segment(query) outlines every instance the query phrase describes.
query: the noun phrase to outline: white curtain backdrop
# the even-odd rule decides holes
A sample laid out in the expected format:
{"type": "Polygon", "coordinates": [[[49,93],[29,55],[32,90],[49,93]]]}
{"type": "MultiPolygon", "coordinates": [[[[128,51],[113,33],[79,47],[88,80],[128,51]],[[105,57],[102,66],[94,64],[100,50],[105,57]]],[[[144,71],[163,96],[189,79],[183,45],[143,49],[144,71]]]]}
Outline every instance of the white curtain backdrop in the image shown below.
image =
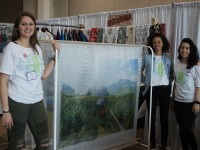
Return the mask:
{"type": "Polygon", "coordinates": [[[188,37],[192,39],[199,49],[200,49],[200,9],[200,2],[193,2],[189,3],[181,3],[173,5],[173,8],[172,8],[174,15],[174,19],[173,17],[174,22],[174,26],[170,27],[174,30],[173,33],[173,41],[174,57],[175,55],[174,60],[177,60],[177,50],[180,43],[182,39],[188,37]]]}
{"type": "MultiPolygon", "coordinates": [[[[179,46],[182,39],[187,37],[192,39],[200,50],[200,2],[194,2],[192,3],[184,3],[174,4],[172,8],[173,14],[173,20],[174,20],[172,28],[172,32],[173,34],[172,39],[172,43],[174,55],[174,62],[177,61],[178,49],[179,46]]],[[[169,139],[168,137],[171,147],[172,145],[172,150],[181,150],[181,146],[180,141],[178,128],[175,117],[174,113],[170,111],[169,118],[169,139]]],[[[194,131],[197,141],[199,149],[200,149],[200,142],[199,144],[200,138],[200,114],[198,114],[196,118],[196,120],[194,124],[194,131]]]]}
{"type": "Polygon", "coordinates": [[[83,15],[79,15],[79,24],[84,24],[86,29],[95,28],[105,28],[107,23],[107,19],[108,13],[100,13],[96,14],[91,14],[83,15]]]}
{"type": "Polygon", "coordinates": [[[155,18],[157,23],[165,23],[166,25],[166,35],[168,38],[170,40],[172,36],[171,28],[172,26],[172,16],[171,5],[161,5],[163,6],[149,7],[148,8],[134,9],[129,11],[132,12],[133,16],[133,25],[139,25],[150,24],[151,26],[151,19],[154,18],[155,18]]]}

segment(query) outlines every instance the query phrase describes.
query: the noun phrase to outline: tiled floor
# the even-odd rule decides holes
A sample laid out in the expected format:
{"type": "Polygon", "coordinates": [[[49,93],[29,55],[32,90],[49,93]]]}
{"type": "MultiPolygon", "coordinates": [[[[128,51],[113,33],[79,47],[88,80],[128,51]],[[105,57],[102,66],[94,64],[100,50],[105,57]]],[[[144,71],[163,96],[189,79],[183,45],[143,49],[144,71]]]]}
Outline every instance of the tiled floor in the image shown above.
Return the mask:
{"type": "MultiPolygon", "coordinates": [[[[2,116],[0,116],[0,150],[6,150],[7,148],[7,133],[5,128],[3,128],[1,122],[2,116]]],[[[134,146],[123,149],[124,150],[147,150],[147,148],[143,146],[139,145],[134,145],[134,146]]],[[[138,138],[138,135],[137,136],[138,138]]]]}

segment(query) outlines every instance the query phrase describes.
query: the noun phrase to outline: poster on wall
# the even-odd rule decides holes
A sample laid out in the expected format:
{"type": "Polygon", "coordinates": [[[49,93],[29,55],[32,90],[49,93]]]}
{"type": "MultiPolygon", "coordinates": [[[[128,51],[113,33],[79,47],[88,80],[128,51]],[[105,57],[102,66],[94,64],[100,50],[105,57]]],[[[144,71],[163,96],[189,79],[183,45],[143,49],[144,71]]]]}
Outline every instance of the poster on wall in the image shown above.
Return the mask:
{"type": "MultiPolygon", "coordinates": [[[[136,132],[136,116],[137,104],[140,82],[140,70],[142,55],[142,47],[138,47],[117,45],[84,43],[70,43],[66,42],[64,43],[60,43],[61,47],[58,64],[58,79],[57,77],[58,85],[57,89],[58,95],[57,100],[58,104],[57,121],[57,133],[56,137],[58,141],[57,145],[57,149],[62,150],[72,150],[76,149],[83,150],[87,149],[98,150],[109,149],[130,144],[134,144],[136,132]]],[[[50,103],[49,103],[47,108],[51,108],[50,103]]],[[[40,45],[44,48],[45,44],[40,45]]],[[[48,88],[52,89],[52,86],[48,88]]]]}
{"type": "Polygon", "coordinates": [[[127,26],[132,26],[133,24],[132,14],[128,13],[128,14],[112,15],[109,15],[107,21],[107,27],[112,27],[127,26]]]}

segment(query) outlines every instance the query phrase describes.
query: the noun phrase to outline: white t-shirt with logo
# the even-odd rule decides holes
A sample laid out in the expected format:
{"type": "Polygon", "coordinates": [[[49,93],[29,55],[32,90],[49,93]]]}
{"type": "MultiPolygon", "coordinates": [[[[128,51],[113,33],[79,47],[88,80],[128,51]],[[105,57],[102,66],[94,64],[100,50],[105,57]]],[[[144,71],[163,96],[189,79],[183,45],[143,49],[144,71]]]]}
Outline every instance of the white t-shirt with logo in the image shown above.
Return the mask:
{"type": "Polygon", "coordinates": [[[155,63],[153,72],[152,85],[153,86],[168,85],[169,85],[169,80],[166,74],[165,67],[163,63],[162,56],[154,56],[155,61],[154,61],[155,63]]]}
{"type": "Polygon", "coordinates": [[[43,98],[43,91],[41,77],[43,73],[44,67],[44,61],[43,61],[41,48],[37,45],[36,46],[37,49],[39,54],[33,52],[32,48],[26,48],[19,45],[13,42],[10,42],[5,48],[3,54],[2,61],[0,65],[0,72],[3,73],[10,75],[10,76],[8,84],[8,93],[9,97],[18,102],[26,104],[30,104],[38,102],[42,100],[43,98]]]}
{"type": "Polygon", "coordinates": [[[200,66],[195,66],[190,69],[187,69],[185,64],[183,64],[179,62],[178,61],[175,65],[174,69],[175,71],[175,78],[176,76],[175,83],[176,87],[175,92],[175,99],[176,101],[185,102],[193,102],[193,101],[195,97],[195,89],[196,87],[200,87],[200,66]]]}

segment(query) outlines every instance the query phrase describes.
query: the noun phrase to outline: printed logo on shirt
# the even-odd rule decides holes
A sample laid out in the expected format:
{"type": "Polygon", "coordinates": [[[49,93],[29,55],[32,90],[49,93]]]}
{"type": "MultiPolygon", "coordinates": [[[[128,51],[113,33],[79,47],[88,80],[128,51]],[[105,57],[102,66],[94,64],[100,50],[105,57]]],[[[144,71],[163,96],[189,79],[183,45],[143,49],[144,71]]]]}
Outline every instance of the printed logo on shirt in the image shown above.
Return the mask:
{"type": "Polygon", "coordinates": [[[154,70],[156,75],[159,76],[164,76],[165,74],[165,69],[163,63],[163,61],[156,61],[155,66],[155,70],[154,70]]]}
{"type": "Polygon", "coordinates": [[[184,85],[187,77],[186,76],[184,72],[185,71],[179,70],[178,69],[176,76],[176,82],[181,85],[184,85]]]}
{"type": "Polygon", "coordinates": [[[28,56],[27,65],[27,72],[35,71],[37,76],[40,76],[43,71],[43,64],[44,64],[41,58],[37,55],[30,55],[28,56]]]}

